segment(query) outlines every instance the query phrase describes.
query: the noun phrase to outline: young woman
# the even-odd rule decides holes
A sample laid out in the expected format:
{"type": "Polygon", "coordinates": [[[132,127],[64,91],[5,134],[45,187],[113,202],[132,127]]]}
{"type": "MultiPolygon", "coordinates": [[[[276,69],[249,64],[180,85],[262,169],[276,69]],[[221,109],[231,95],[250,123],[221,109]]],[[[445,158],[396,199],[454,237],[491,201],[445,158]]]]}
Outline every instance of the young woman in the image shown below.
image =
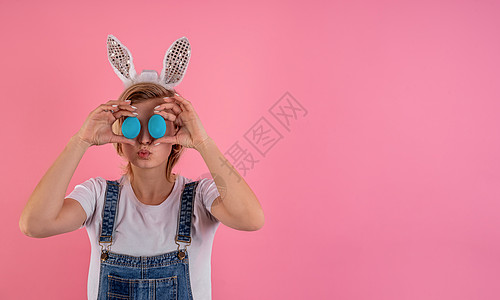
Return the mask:
{"type": "Polygon", "coordinates": [[[205,130],[191,102],[185,99],[174,91],[154,82],[138,82],[127,87],[117,100],[112,100],[100,105],[89,114],[82,127],[70,140],[62,152],[37,185],[23,210],[19,223],[21,231],[29,237],[43,238],[72,231],[86,226],[91,244],[91,256],[88,279],[88,299],[211,299],[211,251],[214,234],[220,223],[235,229],[248,231],[261,229],[264,222],[264,214],[257,198],[245,181],[221,152],[205,130]],[[115,181],[94,177],[76,186],[69,195],[65,197],[69,183],[81,159],[88,148],[107,144],[113,143],[119,155],[128,163],[120,179],[115,181]],[[172,170],[185,148],[195,149],[202,156],[214,179],[203,179],[194,181],[179,174],[173,174],[172,170]],[[126,138],[121,131],[124,120],[133,117],[138,118],[141,129],[135,138],[126,138]],[[166,131],[163,137],[154,138],[147,123],[155,115],[160,115],[165,122],[166,131]]]}

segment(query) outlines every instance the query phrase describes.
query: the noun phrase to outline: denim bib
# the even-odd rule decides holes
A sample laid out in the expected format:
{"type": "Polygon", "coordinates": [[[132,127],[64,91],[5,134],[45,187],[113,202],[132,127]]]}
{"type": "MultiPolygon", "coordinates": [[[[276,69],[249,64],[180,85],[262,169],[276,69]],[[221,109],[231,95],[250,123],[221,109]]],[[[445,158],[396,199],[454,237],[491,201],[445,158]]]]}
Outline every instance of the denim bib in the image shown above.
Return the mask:
{"type": "Polygon", "coordinates": [[[98,300],[111,299],[115,300],[132,299],[142,300],[151,299],[193,299],[189,274],[189,256],[186,248],[191,244],[191,221],[196,190],[199,181],[186,183],[182,193],[175,242],[178,246],[177,250],[154,256],[133,256],[115,253],[109,250],[113,240],[114,225],[116,218],[121,187],[117,181],[106,180],[107,184],[105,201],[102,213],[102,222],[99,243],[101,247],[100,280],[99,278],[98,300]],[[185,249],[180,249],[179,242],[186,243],[185,249]]]}

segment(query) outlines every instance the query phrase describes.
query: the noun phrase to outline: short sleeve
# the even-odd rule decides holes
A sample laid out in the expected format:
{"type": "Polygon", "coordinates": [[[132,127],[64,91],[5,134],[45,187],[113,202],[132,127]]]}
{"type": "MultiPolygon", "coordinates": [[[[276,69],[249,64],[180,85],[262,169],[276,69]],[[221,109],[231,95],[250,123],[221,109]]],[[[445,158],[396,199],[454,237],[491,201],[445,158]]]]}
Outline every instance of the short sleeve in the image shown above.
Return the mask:
{"type": "Polygon", "coordinates": [[[70,198],[74,199],[79,202],[82,207],[85,211],[87,216],[85,223],[79,228],[81,228],[88,225],[93,215],[96,208],[97,198],[101,194],[102,190],[102,181],[105,180],[99,177],[95,177],[97,178],[92,178],[80,184],[76,185],[74,189],[66,198],[70,198]]]}
{"type": "Polygon", "coordinates": [[[201,192],[202,198],[201,198],[204,206],[210,215],[216,220],[215,216],[213,216],[211,212],[211,208],[212,204],[216,198],[220,196],[220,194],[218,190],[214,180],[212,179],[203,178],[200,182],[199,192],[201,192]]]}

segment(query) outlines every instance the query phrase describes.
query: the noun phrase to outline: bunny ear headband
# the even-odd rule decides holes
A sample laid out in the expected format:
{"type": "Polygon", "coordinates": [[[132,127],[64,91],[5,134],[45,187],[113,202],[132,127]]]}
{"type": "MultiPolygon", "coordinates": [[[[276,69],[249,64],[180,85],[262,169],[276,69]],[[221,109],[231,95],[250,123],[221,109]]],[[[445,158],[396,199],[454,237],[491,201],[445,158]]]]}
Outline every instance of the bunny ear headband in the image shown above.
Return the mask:
{"type": "Polygon", "coordinates": [[[143,70],[140,75],[137,75],[133,62],[132,54],[117,38],[110,34],[107,36],[107,45],[108,59],[115,72],[127,88],[136,83],[143,82],[153,82],[164,86],[167,90],[171,90],[181,82],[186,72],[188,64],[190,59],[191,51],[190,43],[186,37],[182,37],[173,42],[167,51],[163,60],[163,67],[159,79],[158,74],[155,70],[143,70]]]}

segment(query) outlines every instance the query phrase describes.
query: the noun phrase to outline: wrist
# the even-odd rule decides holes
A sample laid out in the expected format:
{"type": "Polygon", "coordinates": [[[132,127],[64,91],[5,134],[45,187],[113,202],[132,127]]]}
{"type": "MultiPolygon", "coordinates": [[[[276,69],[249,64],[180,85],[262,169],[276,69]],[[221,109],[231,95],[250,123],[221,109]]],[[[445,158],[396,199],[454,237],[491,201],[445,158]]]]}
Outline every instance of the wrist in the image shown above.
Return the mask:
{"type": "Polygon", "coordinates": [[[197,150],[197,151],[201,153],[204,149],[206,149],[209,144],[209,143],[213,142],[213,141],[210,136],[208,136],[203,140],[201,141],[196,143],[193,148],[197,150]]]}
{"type": "Polygon", "coordinates": [[[92,146],[93,145],[81,139],[79,136],[75,135],[71,137],[70,142],[71,143],[72,143],[78,147],[82,148],[82,149],[86,150],[92,146]]]}

